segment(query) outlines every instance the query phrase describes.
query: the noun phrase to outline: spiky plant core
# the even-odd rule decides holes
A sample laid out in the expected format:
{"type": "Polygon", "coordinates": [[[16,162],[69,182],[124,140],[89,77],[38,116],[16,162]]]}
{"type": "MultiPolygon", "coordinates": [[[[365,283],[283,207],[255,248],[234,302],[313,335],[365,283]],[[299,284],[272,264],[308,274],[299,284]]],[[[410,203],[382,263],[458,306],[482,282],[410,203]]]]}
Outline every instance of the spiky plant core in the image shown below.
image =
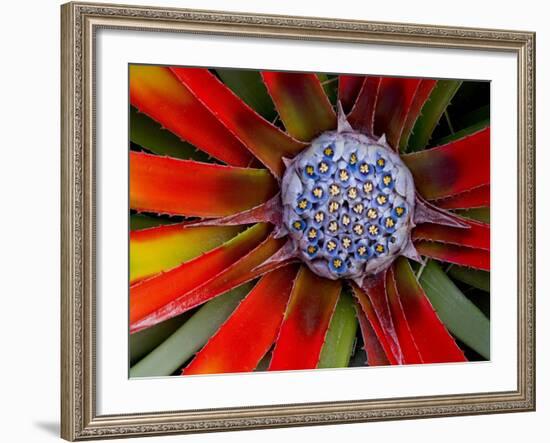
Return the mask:
{"type": "Polygon", "coordinates": [[[385,269],[399,256],[410,243],[410,233],[413,226],[415,191],[412,175],[401,159],[386,142],[384,137],[376,140],[347,127],[343,130],[326,132],[314,140],[309,147],[288,163],[282,182],[283,221],[300,257],[316,274],[331,279],[349,278],[360,281],[385,269]]]}

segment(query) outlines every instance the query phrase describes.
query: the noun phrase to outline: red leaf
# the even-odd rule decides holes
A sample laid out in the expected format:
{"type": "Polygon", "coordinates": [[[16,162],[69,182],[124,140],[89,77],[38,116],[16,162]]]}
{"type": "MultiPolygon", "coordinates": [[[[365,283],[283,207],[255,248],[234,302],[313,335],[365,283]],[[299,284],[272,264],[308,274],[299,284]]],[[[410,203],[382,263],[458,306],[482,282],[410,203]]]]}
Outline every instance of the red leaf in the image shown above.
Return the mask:
{"type": "Polygon", "coordinates": [[[191,93],[166,67],[139,65],[130,65],[130,102],[139,110],[158,122],[164,127],[178,136],[218,159],[235,166],[247,166],[252,162],[253,157],[243,144],[236,139],[191,93]]]}
{"type": "Polygon", "coordinates": [[[374,132],[374,116],[380,88],[381,78],[372,76],[365,78],[354,105],[348,116],[348,120],[354,129],[368,134],[372,136],[374,132]]]}
{"type": "Polygon", "coordinates": [[[394,272],[397,291],[416,344],[424,363],[460,362],[467,361],[463,353],[445,327],[441,322],[417,280],[407,260],[401,257],[394,264],[394,272]]]}
{"type": "Polygon", "coordinates": [[[400,346],[403,352],[404,364],[415,364],[422,363],[422,359],[419,352],[413,336],[397,291],[393,268],[390,268],[387,273],[386,286],[387,295],[393,321],[395,326],[400,346]]]}
{"type": "MultiPolygon", "coordinates": [[[[356,312],[361,330],[365,349],[367,356],[367,364],[370,366],[378,366],[389,365],[390,363],[378,338],[373,327],[371,325],[370,319],[368,319],[360,304],[356,301],[356,312]]],[[[373,311],[372,316],[375,322],[378,322],[373,311]]]]}
{"type": "Polygon", "coordinates": [[[242,225],[263,222],[269,222],[276,226],[282,226],[282,213],[283,211],[280,194],[279,193],[266,202],[251,209],[225,217],[197,221],[189,224],[192,226],[221,226],[242,225]]]}
{"type": "Polygon", "coordinates": [[[242,226],[225,226],[191,227],[185,222],[131,231],[130,234],[130,283],[132,284],[139,280],[150,277],[162,271],[168,270],[205,252],[218,246],[238,234],[242,226]]]}
{"type": "Polygon", "coordinates": [[[349,113],[354,105],[363,84],[365,77],[356,75],[340,75],[338,79],[338,98],[342,105],[342,107],[345,113],[349,113]]]}
{"type": "Polygon", "coordinates": [[[322,132],[336,127],[336,116],[319,80],[315,74],[307,73],[270,72],[263,71],[262,77],[288,133],[302,141],[310,141],[322,132]]]}
{"type": "Polygon", "coordinates": [[[423,197],[429,200],[440,199],[456,195],[490,183],[490,131],[488,127],[478,132],[446,145],[401,156],[413,174],[417,189],[423,197]]]}
{"type": "Polygon", "coordinates": [[[468,228],[467,224],[463,222],[459,216],[447,210],[442,209],[424,199],[416,192],[415,199],[415,209],[414,220],[415,224],[428,223],[432,223],[460,228],[468,228]]]}
{"type": "Polygon", "coordinates": [[[259,224],[245,231],[224,244],[173,269],[131,286],[130,291],[130,323],[134,324],[148,315],[185,293],[209,280],[248,253],[265,239],[269,232],[268,226],[259,224]]]}
{"type": "Polygon", "coordinates": [[[254,207],[268,200],[277,192],[278,186],[274,178],[264,169],[241,168],[211,164],[151,155],[139,152],[130,152],[130,208],[140,211],[207,217],[215,217],[235,214],[254,207]]]}
{"type": "Polygon", "coordinates": [[[412,103],[404,124],[403,130],[400,141],[400,146],[402,150],[406,145],[411,132],[420,114],[423,107],[437,83],[437,80],[423,79],[421,81],[412,103]]]}
{"type": "Polygon", "coordinates": [[[452,197],[441,199],[434,202],[437,206],[447,209],[468,209],[482,207],[490,207],[490,185],[484,185],[466,192],[460,193],[452,197]]]}
{"type": "Polygon", "coordinates": [[[476,249],[441,243],[428,241],[418,241],[414,244],[419,254],[442,261],[488,271],[490,270],[490,252],[486,250],[476,249]]]}
{"type": "Polygon", "coordinates": [[[273,344],[282,321],[293,283],[296,277],[297,268],[294,264],[265,274],[230,317],[183,371],[184,375],[215,373],[246,372],[254,370],[259,362],[273,344]]]}
{"type": "Polygon", "coordinates": [[[283,157],[292,158],[307,145],[292,138],[259,115],[212,74],[207,69],[195,68],[183,68],[171,67],[172,71],[177,77],[194,95],[208,109],[260,160],[278,177],[281,177],[285,168],[282,159],[283,157]]]}
{"type": "Polygon", "coordinates": [[[341,282],[323,278],[316,275],[306,267],[302,266],[295,281],[278,338],[275,345],[269,370],[285,370],[312,369],[317,366],[327,330],[341,290],[341,282]]]}
{"type": "Polygon", "coordinates": [[[399,142],[408,115],[416,93],[422,80],[413,78],[404,78],[382,77],[380,85],[374,118],[374,135],[379,136],[385,134],[389,145],[397,150],[399,147],[399,142]]]}
{"type": "Polygon", "coordinates": [[[412,235],[413,240],[426,240],[439,242],[479,249],[490,250],[490,225],[460,217],[461,222],[468,224],[471,228],[457,228],[438,224],[426,223],[420,224],[413,230],[412,235]]]}
{"type": "Polygon", "coordinates": [[[391,364],[403,364],[403,353],[400,347],[396,331],[394,327],[386,291],[386,273],[383,272],[366,280],[362,288],[353,285],[354,293],[377,336],[381,345],[385,352],[391,364]]]}
{"type": "MultiPolygon", "coordinates": [[[[180,314],[236,287],[275,269],[284,266],[287,262],[269,264],[264,266],[263,263],[279,250],[284,243],[286,239],[275,239],[270,236],[248,253],[222,270],[210,269],[210,273],[202,281],[191,274],[186,273],[190,270],[179,269],[179,275],[174,277],[175,282],[173,286],[169,282],[163,281],[151,282],[151,292],[156,298],[160,294],[164,296],[169,293],[171,301],[152,312],[131,325],[131,333],[147,328],[180,314]],[[193,278],[192,283],[188,282],[186,277],[193,278]]],[[[155,277],[150,280],[155,280],[160,277],[155,277]]]]}

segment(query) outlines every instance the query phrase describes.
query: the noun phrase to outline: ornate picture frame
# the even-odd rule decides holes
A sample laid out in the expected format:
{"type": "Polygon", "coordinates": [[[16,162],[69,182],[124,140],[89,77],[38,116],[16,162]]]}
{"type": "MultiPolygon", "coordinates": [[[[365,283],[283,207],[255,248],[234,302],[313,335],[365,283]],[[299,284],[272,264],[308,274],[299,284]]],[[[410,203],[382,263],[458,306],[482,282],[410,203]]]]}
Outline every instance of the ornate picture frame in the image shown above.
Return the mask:
{"type": "Polygon", "coordinates": [[[76,2],[62,5],[62,116],[62,213],[62,298],[61,435],[69,441],[103,438],[203,432],[387,420],[528,411],[535,410],[535,34],[530,32],[387,23],[205,11],[83,3],[76,2]],[[518,244],[517,289],[517,389],[495,392],[379,399],[241,407],[97,415],[96,362],[96,251],[99,247],[96,235],[96,186],[97,180],[95,140],[96,32],[100,29],[187,33],[223,36],[256,37],[338,43],[376,44],[445,49],[468,49],[511,53],[517,57],[518,244]]]}

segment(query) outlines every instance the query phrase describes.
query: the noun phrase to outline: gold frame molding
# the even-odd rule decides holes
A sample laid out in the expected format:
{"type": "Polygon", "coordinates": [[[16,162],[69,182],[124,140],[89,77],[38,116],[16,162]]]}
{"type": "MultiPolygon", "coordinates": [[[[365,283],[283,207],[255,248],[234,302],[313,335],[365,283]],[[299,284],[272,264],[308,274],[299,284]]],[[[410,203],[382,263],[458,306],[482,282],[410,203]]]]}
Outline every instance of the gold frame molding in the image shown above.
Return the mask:
{"type": "Polygon", "coordinates": [[[62,232],[61,369],[61,436],[69,441],[114,437],[188,433],[417,418],[527,411],[535,410],[535,34],[531,32],[465,28],[267,15],[84,3],[69,3],[62,6],[62,55],[61,62],[62,84],[62,191],[61,228],[62,232]],[[95,268],[94,73],[94,33],[101,28],[170,32],[202,33],[222,35],[419,46],[434,48],[456,48],[511,52],[517,55],[518,67],[518,386],[516,391],[407,398],[319,403],[100,416],[95,413],[95,268]]]}

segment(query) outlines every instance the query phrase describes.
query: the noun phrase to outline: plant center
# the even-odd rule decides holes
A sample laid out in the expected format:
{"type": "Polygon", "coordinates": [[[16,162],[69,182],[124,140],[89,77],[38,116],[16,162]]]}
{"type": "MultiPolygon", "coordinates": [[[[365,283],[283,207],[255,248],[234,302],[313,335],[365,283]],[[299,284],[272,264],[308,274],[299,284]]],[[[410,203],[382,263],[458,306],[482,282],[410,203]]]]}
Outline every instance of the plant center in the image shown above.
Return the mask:
{"type": "Polygon", "coordinates": [[[318,275],[331,279],[348,278],[361,281],[365,276],[372,275],[388,267],[395,258],[401,254],[408,244],[412,227],[415,193],[412,175],[399,156],[382,140],[374,140],[358,132],[340,132],[332,131],[323,133],[306,149],[290,162],[282,181],[283,220],[290,237],[304,262],[318,275]]]}

